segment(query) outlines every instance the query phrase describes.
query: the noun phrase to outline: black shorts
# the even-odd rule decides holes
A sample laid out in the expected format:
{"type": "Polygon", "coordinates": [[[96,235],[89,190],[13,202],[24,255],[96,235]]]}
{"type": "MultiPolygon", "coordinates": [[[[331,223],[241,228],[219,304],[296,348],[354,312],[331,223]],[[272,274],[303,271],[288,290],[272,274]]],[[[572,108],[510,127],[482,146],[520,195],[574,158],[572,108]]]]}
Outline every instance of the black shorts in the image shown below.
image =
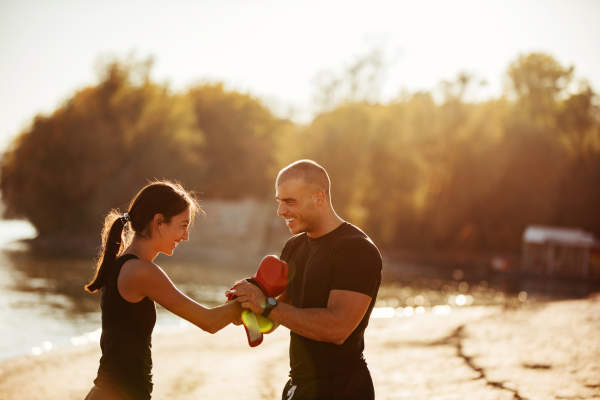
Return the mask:
{"type": "Polygon", "coordinates": [[[90,391],[87,395],[84,400],[133,400],[130,396],[120,393],[116,390],[112,390],[108,388],[95,385],[90,391]]]}
{"type": "Polygon", "coordinates": [[[98,386],[94,386],[90,391],[85,398],[85,400],[127,400],[127,399],[117,394],[106,389],[99,388],[98,386]]]}
{"type": "Polygon", "coordinates": [[[286,384],[283,391],[281,400],[374,400],[374,389],[372,380],[368,369],[365,367],[356,370],[351,374],[313,380],[296,384],[291,378],[286,384]]]}

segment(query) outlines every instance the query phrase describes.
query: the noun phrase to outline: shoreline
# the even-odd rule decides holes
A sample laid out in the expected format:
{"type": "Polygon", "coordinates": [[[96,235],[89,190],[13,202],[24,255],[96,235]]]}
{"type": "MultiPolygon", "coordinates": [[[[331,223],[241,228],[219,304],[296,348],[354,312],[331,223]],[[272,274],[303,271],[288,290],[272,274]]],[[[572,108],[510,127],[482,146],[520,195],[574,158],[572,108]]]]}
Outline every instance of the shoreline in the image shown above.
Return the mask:
{"type": "MultiPolygon", "coordinates": [[[[600,398],[600,340],[597,335],[600,330],[600,295],[596,294],[585,299],[528,304],[517,308],[486,306],[454,308],[447,314],[422,313],[408,317],[372,318],[365,336],[365,355],[374,381],[377,399],[535,399],[600,398]]],[[[157,332],[153,337],[154,383],[153,398],[182,400],[202,398],[213,399],[236,397],[247,399],[278,399],[287,378],[289,331],[283,327],[265,337],[264,343],[255,349],[248,348],[242,327],[228,326],[215,335],[209,335],[194,327],[157,332]]],[[[25,356],[0,362],[0,398],[7,400],[25,398],[29,400],[82,399],[92,386],[100,353],[98,343],[92,343],[68,349],[62,349],[35,356],[25,356]]]]}

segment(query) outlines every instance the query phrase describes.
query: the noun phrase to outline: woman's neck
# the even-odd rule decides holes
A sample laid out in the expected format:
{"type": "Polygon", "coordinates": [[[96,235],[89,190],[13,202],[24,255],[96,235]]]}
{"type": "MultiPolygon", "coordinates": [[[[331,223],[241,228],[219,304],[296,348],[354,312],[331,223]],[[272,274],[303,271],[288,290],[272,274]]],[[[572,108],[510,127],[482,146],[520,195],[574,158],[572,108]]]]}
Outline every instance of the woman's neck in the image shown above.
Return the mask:
{"type": "Polygon", "coordinates": [[[133,254],[137,256],[141,259],[149,260],[151,263],[158,254],[158,251],[154,247],[151,240],[146,239],[135,235],[130,244],[124,252],[125,253],[133,254]]]}

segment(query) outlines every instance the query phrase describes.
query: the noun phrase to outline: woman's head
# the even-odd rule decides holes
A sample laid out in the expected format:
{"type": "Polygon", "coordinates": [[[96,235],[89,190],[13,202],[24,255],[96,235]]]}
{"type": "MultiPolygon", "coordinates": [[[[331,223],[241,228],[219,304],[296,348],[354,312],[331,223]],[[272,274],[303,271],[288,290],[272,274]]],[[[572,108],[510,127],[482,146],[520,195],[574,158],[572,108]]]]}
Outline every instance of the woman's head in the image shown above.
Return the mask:
{"type": "Polygon", "coordinates": [[[165,181],[159,181],[150,183],[140,190],[132,200],[127,211],[130,217],[131,229],[135,234],[145,238],[152,238],[153,234],[158,224],[170,223],[172,218],[185,212],[189,211],[190,222],[197,211],[201,210],[196,201],[181,185],[165,181]]]}
{"type": "Polygon", "coordinates": [[[117,210],[113,210],[107,215],[102,233],[102,249],[97,265],[96,276],[85,288],[92,293],[103,286],[109,266],[134,236],[152,241],[157,251],[170,255],[179,241],[188,239],[188,229],[197,211],[203,212],[194,197],[179,184],[167,181],[157,181],[148,184],[137,193],[130,203],[126,218],[117,210]]]}

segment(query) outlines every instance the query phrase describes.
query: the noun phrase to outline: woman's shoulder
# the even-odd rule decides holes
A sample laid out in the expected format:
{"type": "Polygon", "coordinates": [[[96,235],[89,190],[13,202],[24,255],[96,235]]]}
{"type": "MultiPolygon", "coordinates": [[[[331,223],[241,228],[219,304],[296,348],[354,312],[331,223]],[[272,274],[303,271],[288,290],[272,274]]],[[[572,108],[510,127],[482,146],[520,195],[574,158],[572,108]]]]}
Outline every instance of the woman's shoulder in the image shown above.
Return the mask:
{"type": "Polygon", "coordinates": [[[121,262],[121,273],[134,274],[144,274],[151,273],[156,270],[160,269],[157,265],[152,262],[148,260],[142,259],[134,255],[130,254],[125,254],[119,257],[119,259],[121,262]]]}
{"type": "Polygon", "coordinates": [[[150,261],[134,257],[130,257],[124,261],[121,267],[118,279],[118,289],[121,295],[126,301],[134,303],[142,299],[145,295],[146,288],[153,284],[156,280],[158,275],[162,272],[157,265],[150,261]]]}

